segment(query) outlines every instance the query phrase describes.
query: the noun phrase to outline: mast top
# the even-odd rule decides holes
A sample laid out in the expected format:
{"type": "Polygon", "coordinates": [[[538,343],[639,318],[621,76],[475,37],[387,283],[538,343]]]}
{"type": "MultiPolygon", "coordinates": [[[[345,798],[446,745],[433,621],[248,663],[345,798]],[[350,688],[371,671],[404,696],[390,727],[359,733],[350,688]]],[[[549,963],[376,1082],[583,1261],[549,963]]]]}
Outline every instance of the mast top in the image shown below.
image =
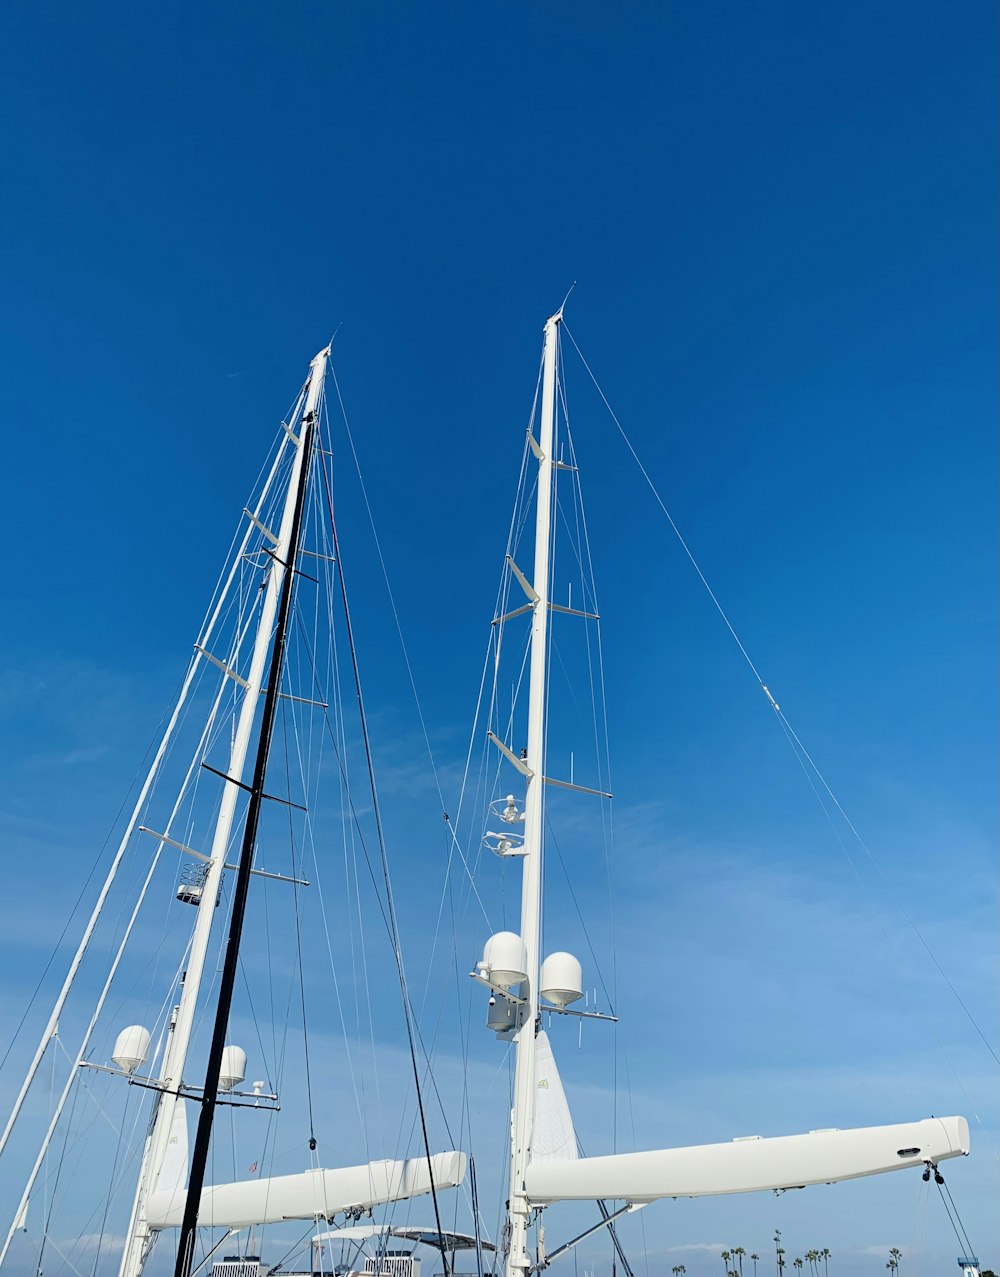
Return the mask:
{"type": "Polygon", "coordinates": [[[575,289],[577,281],[574,280],[566,294],[557,312],[550,317],[546,324],[546,329],[548,329],[549,325],[556,324],[562,321],[564,309],[573,290],[575,289]]]}

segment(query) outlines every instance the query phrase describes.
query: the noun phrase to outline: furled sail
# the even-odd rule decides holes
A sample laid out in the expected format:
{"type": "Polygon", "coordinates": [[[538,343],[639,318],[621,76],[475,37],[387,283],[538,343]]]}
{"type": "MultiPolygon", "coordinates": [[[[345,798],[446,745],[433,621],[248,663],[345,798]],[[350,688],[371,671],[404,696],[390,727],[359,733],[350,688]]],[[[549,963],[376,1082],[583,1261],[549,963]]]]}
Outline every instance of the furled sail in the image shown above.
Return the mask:
{"type": "Polygon", "coordinates": [[[172,1116],[170,1132],[162,1166],[154,1191],[163,1196],[173,1195],[178,1192],[183,1193],[186,1182],[189,1162],[187,1117],[185,1100],[177,1099],[172,1116]]]}
{"type": "MultiPolygon", "coordinates": [[[[457,1187],[465,1176],[467,1161],[465,1153],[452,1151],[425,1157],[402,1160],[383,1160],[348,1168],[312,1170],[296,1174],[205,1187],[202,1193],[198,1219],[199,1227],[226,1227],[234,1229],[292,1219],[329,1219],[351,1207],[363,1209],[428,1193],[433,1185],[435,1190],[457,1187]]],[[[184,1188],[159,1190],[149,1195],[146,1206],[147,1222],[154,1231],[181,1225],[186,1196],[184,1188]]]]}
{"type": "Polygon", "coordinates": [[[690,1197],[803,1187],[877,1174],[967,1154],[970,1144],[968,1123],[963,1117],[946,1117],[901,1124],[843,1130],[825,1130],[799,1135],[769,1138],[749,1137],[726,1143],[558,1161],[530,1162],[524,1183],[532,1205],[543,1205],[562,1200],[614,1199],[637,1203],[670,1197],[690,1197]]]}
{"type": "Polygon", "coordinates": [[[535,1074],[536,1082],[534,1116],[531,1146],[532,1162],[568,1161],[578,1157],[577,1142],[569,1107],[547,1034],[541,1031],[537,1034],[535,1048],[535,1074]]]}

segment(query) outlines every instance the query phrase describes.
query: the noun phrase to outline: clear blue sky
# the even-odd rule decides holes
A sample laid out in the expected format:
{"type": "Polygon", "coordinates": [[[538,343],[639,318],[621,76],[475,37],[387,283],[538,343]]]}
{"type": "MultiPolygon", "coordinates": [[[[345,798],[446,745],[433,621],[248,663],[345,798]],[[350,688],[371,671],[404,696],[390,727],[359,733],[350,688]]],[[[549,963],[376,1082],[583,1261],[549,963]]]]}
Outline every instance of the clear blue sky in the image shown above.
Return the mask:
{"type": "MultiPolygon", "coordinates": [[[[6,598],[0,682],[6,762],[0,820],[15,914],[62,921],[82,851],[100,843],[181,668],[232,526],[274,427],[314,352],[342,322],[335,353],[424,704],[445,766],[461,759],[545,319],[576,278],[569,323],[749,650],[986,1033],[996,1043],[996,12],[984,3],[508,5],[71,6],[17,2],[0,17],[5,462],[6,598]],[[42,899],[34,866],[50,856],[55,900],[42,899]]],[[[573,360],[567,365],[598,553],[623,875],[620,915],[637,1123],[664,1144],[979,1108],[974,1157],[950,1174],[975,1242],[996,1261],[996,1067],[941,982],[911,945],[901,970],[852,879],[752,680],[573,360]],[[935,1031],[948,1044],[960,1083],[934,1044],[935,1031]]],[[[881,1247],[911,1240],[915,1186],[864,1193],[675,1206],[648,1225],[650,1243],[696,1274],[717,1272],[716,1242],[763,1248],[776,1225],[837,1252],[847,1273],[882,1273],[881,1247]]],[[[415,730],[403,669],[363,547],[354,597],[376,713],[402,737],[415,730]]],[[[10,921],[4,1017],[21,1004],[45,956],[10,921]]],[[[931,1211],[922,1271],[954,1262],[945,1219],[931,1211]]],[[[566,1079],[586,1096],[586,1064],[571,1052],[566,1079]]],[[[884,892],[876,901],[891,930],[906,925],[884,892]]],[[[348,490],[344,522],[361,513],[348,490]]]]}

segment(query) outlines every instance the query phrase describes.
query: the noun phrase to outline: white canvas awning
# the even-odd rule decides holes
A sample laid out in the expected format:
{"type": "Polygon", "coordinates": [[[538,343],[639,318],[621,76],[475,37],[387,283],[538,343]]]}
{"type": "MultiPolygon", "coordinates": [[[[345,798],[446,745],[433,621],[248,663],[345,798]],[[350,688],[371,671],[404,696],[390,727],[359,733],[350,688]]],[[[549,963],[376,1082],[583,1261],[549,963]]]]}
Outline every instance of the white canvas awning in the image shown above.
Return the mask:
{"type": "MultiPolygon", "coordinates": [[[[334,1229],[315,1235],[312,1239],[313,1246],[317,1247],[344,1241],[362,1242],[374,1237],[392,1237],[427,1245],[435,1249],[450,1252],[477,1248],[477,1241],[474,1235],[443,1230],[440,1234],[436,1228],[401,1225],[373,1224],[346,1226],[340,1229],[334,1229]]],[[[493,1252],[497,1248],[491,1243],[481,1239],[479,1245],[483,1251],[493,1252]]]]}

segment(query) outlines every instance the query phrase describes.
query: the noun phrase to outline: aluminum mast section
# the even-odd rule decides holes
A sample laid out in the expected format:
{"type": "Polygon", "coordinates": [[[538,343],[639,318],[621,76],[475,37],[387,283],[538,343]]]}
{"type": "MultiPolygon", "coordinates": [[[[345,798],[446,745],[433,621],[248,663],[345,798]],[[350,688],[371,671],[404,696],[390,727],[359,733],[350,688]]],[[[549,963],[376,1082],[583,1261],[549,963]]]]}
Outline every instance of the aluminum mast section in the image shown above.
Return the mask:
{"type": "Polygon", "coordinates": [[[562,309],[545,324],[537,492],[535,558],[532,586],[537,597],[533,607],[529,688],[528,729],[526,764],[529,770],[526,784],[521,915],[521,936],[525,946],[527,979],[515,1042],[516,1058],[512,1120],[511,1164],[509,1194],[510,1243],[506,1266],[507,1277],[522,1277],[533,1267],[527,1252],[527,1234],[531,1207],[524,1186],[531,1148],[535,1091],[535,1042],[537,1027],[542,874],[542,848],[548,616],[549,612],[552,476],[554,462],[558,327],[562,318],[562,309]]]}
{"type": "MultiPolygon", "coordinates": [[[[174,1024],[168,1043],[160,1079],[164,1087],[159,1095],[137,1187],[132,1216],[119,1271],[121,1277],[139,1277],[153,1236],[145,1217],[144,1200],[156,1187],[173,1125],[177,1088],[183,1080],[211,935],[212,926],[240,791],[238,784],[225,783],[210,854],[210,860],[195,923],[189,960],[174,1024]]],[[[231,746],[227,775],[241,783],[254,722],[258,711],[281,589],[285,574],[301,470],[305,459],[300,437],[289,474],[280,529],[267,576],[250,665],[236,729],[231,746]]],[[[329,353],[329,346],[313,358],[302,421],[317,410],[322,392],[329,353]]]]}

